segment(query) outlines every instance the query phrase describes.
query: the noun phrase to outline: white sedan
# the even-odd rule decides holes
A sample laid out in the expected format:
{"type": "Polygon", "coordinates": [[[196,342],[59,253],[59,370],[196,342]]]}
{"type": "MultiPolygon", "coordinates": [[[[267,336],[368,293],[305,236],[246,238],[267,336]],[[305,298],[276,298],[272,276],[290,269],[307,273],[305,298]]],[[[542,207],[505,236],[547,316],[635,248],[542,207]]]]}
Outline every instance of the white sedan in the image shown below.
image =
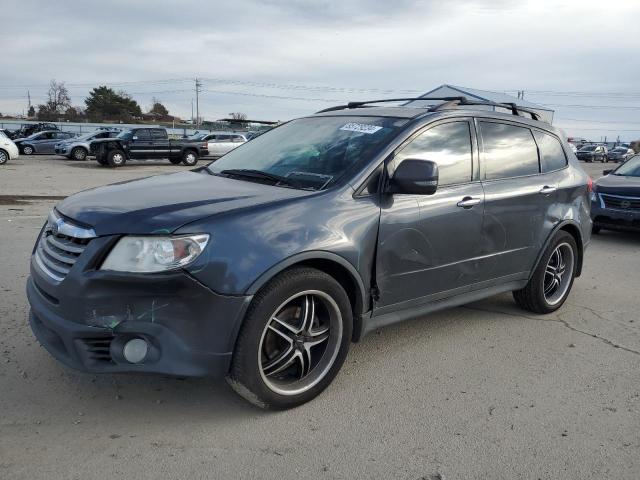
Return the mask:
{"type": "Polygon", "coordinates": [[[6,136],[4,132],[0,131],[0,165],[4,164],[9,160],[17,158],[19,156],[19,152],[18,148],[13,141],[6,136]]]}
{"type": "Polygon", "coordinates": [[[247,139],[244,134],[232,133],[217,133],[208,135],[205,141],[207,141],[209,154],[211,156],[218,157],[223,155],[243,144],[247,142],[247,139]]]}

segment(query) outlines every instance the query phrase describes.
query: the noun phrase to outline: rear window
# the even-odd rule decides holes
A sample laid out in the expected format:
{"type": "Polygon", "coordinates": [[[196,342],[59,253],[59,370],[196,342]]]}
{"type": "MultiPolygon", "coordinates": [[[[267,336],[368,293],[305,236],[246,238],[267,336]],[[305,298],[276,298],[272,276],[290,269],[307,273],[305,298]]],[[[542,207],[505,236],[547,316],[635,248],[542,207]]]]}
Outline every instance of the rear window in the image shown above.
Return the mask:
{"type": "Polygon", "coordinates": [[[167,134],[165,130],[155,129],[154,130],[150,130],[151,132],[151,137],[154,139],[165,139],[167,138],[167,134]]]}
{"type": "Polygon", "coordinates": [[[560,169],[567,165],[567,159],[559,140],[557,138],[545,133],[537,131],[534,131],[534,136],[539,149],[541,171],[544,173],[560,169]]]}
{"type": "Polygon", "coordinates": [[[530,129],[508,124],[480,121],[479,126],[482,142],[482,161],[484,168],[484,178],[488,180],[515,177],[535,174],[539,173],[539,167],[537,147],[530,129]]]}

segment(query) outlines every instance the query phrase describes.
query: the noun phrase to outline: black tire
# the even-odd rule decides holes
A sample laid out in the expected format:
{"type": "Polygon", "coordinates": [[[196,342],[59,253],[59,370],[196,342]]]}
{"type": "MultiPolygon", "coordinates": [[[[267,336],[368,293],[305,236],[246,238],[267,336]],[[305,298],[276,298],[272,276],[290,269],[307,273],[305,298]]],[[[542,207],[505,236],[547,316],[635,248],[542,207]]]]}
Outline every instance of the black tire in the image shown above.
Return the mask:
{"type": "Polygon", "coordinates": [[[22,147],[22,153],[26,155],[31,155],[35,153],[35,151],[34,147],[30,145],[27,145],[22,147]]]}
{"type": "Polygon", "coordinates": [[[108,152],[106,161],[108,165],[113,168],[118,167],[125,165],[126,161],[126,157],[124,153],[120,150],[112,150],[108,152]]]}
{"type": "Polygon", "coordinates": [[[561,230],[555,236],[545,251],[527,285],[522,289],[513,292],[513,296],[517,304],[522,308],[535,313],[544,314],[550,313],[561,307],[570,293],[577,269],[578,253],[576,242],[573,236],[567,232],[561,230]],[[555,294],[560,294],[557,299],[545,292],[546,283],[549,275],[546,268],[551,267],[551,258],[555,253],[557,249],[563,249],[567,255],[569,248],[572,256],[570,268],[565,268],[563,278],[559,282],[558,289],[563,288],[559,290],[555,294]],[[564,275],[571,274],[564,284],[564,275]]]}
{"type": "Polygon", "coordinates": [[[0,149],[0,165],[7,163],[7,162],[9,159],[9,154],[5,151],[0,149]]]}
{"type": "Polygon", "coordinates": [[[171,164],[177,165],[181,164],[183,160],[181,159],[183,158],[170,158],[169,160],[171,164]]]}
{"type": "MultiPolygon", "coordinates": [[[[283,409],[295,407],[311,400],[321,393],[337,375],[347,355],[352,335],[353,324],[351,304],[345,290],[333,277],[319,270],[303,267],[297,267],[282,273],[273,279],[255,295],[246,315],[238,336],[227,381],[236,392],[254,405],[267,409],[283,409]],[[267,358],[263,350],[273,334],[270,330],[275,315],[286,311],[302,315],[301,331],[307,340],[313,339],[312,326],[316,321],[320,329],[325,326],[326,346],[323,342],[317,346],[325,349],[319,351],[315,350],[316,362],[312,361],[312,354],[308,352],[307,374],[303,374],[305,361],[295,362],[282,372],[267,373],[268,364],[277,364],[277,359],[286,357],[286,351],[276,351],[273,357],[267,358]],[[317,307],[290,308],[291,303],[303,299],[306,303],[308,297],[314,298],[318,294],[317,307]],[[290,368],[300,368],[301,378],[297,380],[282,380],[278,376],[285,375],[290,368]],[[330,318],[326,324],[322,319],[323,301],[334,310],[325,310],[330,318]],[[307,311],[311,311],[309,327],[303,332],[307,311]]],[[[306,346],[300,338],[290,343],[290,351],[300,354],[306,346]]]]}
{"type": "Polygon", "coordinates": [[[68,158],[78,161],[84,161],[87,159],[88,153],[86,149],[82,147],[74,147],[70,153],[70,157],[68,158]]]}
{"type": "Polygon", "coordinates": [[[191,167],[196,165],[198,161],[198,155],[196,151],[194,150],[187,150],[183,153],[182,160],[182,164],[186,166],[190,166],[191,167]]]}
{"type": "Polygon", "coordinates": [[[592,227],[592,233],[597,235],[598,234],[600,233],[602,227],[594,225],[592,227]]]}

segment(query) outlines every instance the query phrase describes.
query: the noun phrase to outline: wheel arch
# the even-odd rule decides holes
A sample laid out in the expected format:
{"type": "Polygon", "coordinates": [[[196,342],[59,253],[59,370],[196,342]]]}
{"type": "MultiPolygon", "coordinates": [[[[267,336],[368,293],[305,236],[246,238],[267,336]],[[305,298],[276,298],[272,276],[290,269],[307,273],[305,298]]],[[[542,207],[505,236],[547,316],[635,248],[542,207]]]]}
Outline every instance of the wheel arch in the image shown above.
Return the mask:
{"type": "Polygon", "coordinates": [[[322,251],[311,251],[294,255],[268,269],[250,285],[247,294],[254,295],[273,278],[282,272],[295,267],[304,266],[318,269],[333,277],[345,290],[352,306],[354,326],[352,340],[355,341],[359,340],[359,332],[361,331],[362,313],[367,310],[366,302],[368,297],[361,276],[353,265],[341,256],[330,252],[322,251]]]}
{"type": "Polygon", "coordinates": [[[582,271],[584,251],[584,246],[583,239],[579,224],[573,220],[566,220],[557,224],[552,231],[551,231],[539,253],[530,274],[530,278],[533,275],[542,257],[548,246],[558,232],[562,230],[572,235],[576,243],[578,251],[578,256],[576,268],[576,278],[580,276],[582,271]]]}

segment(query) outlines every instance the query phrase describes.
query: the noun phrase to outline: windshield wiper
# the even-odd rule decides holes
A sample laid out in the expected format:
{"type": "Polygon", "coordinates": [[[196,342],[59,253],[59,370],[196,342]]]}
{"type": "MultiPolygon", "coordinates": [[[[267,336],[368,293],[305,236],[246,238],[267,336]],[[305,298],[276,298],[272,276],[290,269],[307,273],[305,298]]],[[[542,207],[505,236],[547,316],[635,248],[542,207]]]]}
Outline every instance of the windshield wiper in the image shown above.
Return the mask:
{"type": "Polygon", "coordinates": [[[250,179],[258,179],[271,181],[275,184],[282,184],[296,188],[303,188],[299,183],[287,177],[282,176],[258,170],[250,169],[227,169],[221,171],[220,174],[250,179]]]}

